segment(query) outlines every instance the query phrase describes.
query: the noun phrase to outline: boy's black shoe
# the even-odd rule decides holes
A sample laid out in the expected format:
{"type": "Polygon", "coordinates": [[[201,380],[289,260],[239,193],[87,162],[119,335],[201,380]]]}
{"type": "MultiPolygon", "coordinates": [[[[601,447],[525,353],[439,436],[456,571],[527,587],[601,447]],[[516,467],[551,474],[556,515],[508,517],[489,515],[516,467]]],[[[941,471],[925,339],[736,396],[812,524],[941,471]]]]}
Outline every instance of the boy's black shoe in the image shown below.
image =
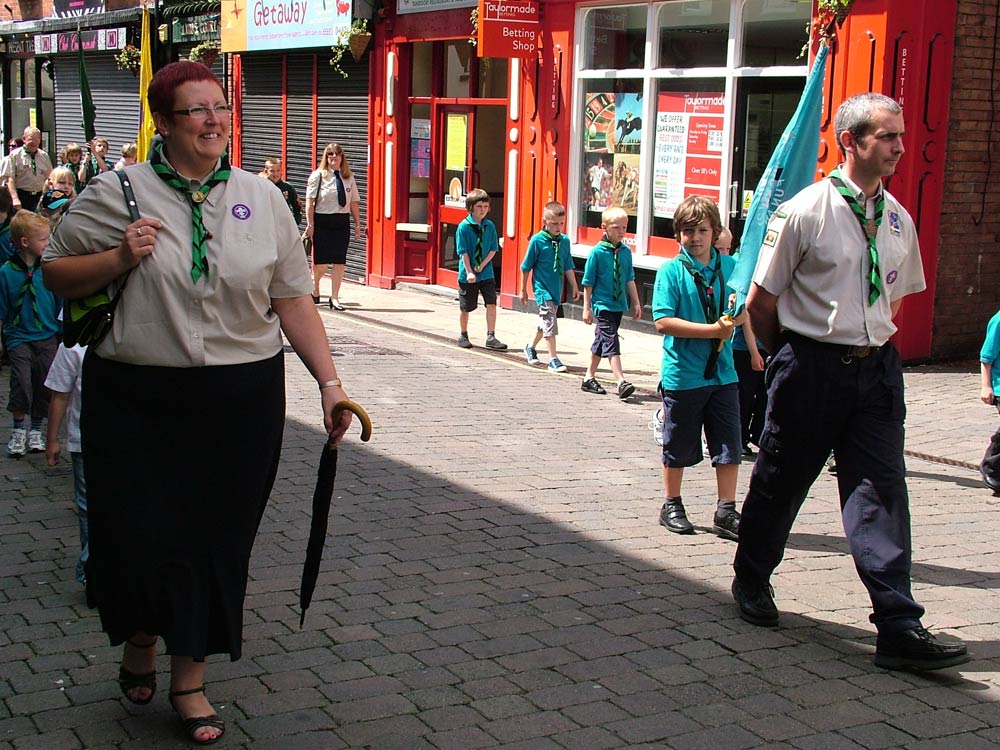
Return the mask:
{"type": "Polygon", "coordinates": [[[458,346],[468,349],[472,348],[472,345],[466,333],[461,333],[459,337],[457,342],[458,346]]]}
{"type": "Polygon", "coordinates": [[[635,393],[635,386],[627,381],[623,381],[618,386],[618,396],[622,401],[628,398],[635,393]]]}
{"type": "Polygon", "coordinates": [[[874,661],[875,665],[887,669],[898,669],[919,671],[940,669],[958,665],[970,660],[966,645],[961,642],[945,642],[939,641],[923,627],[919,625],[911,629],[896,633],[878,634],[874,661]]]}
{"type": "Polygon", "coordinates": [[[738,541],[738,531],[740,519],[740,514],[735,510],[728,509],[722,510],[717,509],[714,515],[713,529],[718,536],[734,541],[738,541]]]}
{"type": "Polygon", "coordinates": [[[505,350],[508,348],[506,344],[498,340],[493,334],[487,336],[485,343],[486,347],[493,350],[505,350]]]}
{"type": "Polygon", "coordinates": [[[581,390],[585,392],[602,395],[606,395],[606,391],[595,378],[584,379],[581,386],[581,390]]]}
{"type": "Polygon", "coordinates": [[[661,509],[659,517],[659,523],[673,533],[682,534],[690,534],[694,532],[694,528],[688,519],[683,505],[680,500],[665,502],[661,509]]]}
{"type": "Polygon", "coordinates": [[[985,486],[995,493],[1000,493],[1000,483],[989,474],[985,468],[981,465],[980,470],[981,476],[985,486]]]}
{"type": "Polygon", "coordinates": [[[778,612],[773,597],[773,590],[768,583],[761,586],[752,586],[743,582],[738,578],[734,578],[731,589],[735,601],[738,607],[740,617],[751,624],[768,627],[774,627],[778,625],[778,612]]]}

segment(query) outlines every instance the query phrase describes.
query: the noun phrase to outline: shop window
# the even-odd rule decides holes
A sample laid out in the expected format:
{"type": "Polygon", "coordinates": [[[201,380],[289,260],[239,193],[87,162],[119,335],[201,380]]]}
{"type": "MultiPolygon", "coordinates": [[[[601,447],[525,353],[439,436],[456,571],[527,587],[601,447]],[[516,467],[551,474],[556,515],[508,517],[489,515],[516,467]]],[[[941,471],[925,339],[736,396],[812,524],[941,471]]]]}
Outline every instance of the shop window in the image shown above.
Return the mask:
{"type": "Polygon", "coordinates": [[[465,38],[460,40],[448,41],[444,43],[444,65],[445,71],[443,96],[450,98],[465,98],[470,96],[471,65],[474,48],[465,38]]]}
{"type": "Polygon", "coordinates": [[[782,65],[798,65],[805,64],[800,54],[808,39],[808,25],[811,19],[812,0],[745,0],[743,19],[743,46],[741,61],[742,66],[759,67],[782,65]]]}
{"type": "Polygon", "coordinates": [[[659,47],[658,68],[725,67],[727,63],[730,5],[728,0],[677,0],[665,4],[661,7],[657,23],[659,47]]]}
{"type": "Polygon", "coordinates": [[[429,223],[429,201],[431,166],[431,121],[430,104],[416,104],[411,107],[410,128],[410,170],[407,221],[411,223],[429,223]]]}
{"type": "Polygon", "coordinates": [[[507,98],[508,62],[507,58],[479,58],[478,63],[478,98],[507,98]]]}
{"type": "Polygon", "coordinates": [[[410,96],[415,97],[430,97],[432,93],[432,74],[433,42],[414,42],[412,46],[411,73],[410,96]]]}
{"type": "Polygon", "coordinates": [[[720,203],[722,199],[724,162],[729,156],[723,154],[725,114],[725,82],[721,79],[688,79],[660,80],[657,95],[652,183],[651,232],[652,237],[674,238],[673,217],[677,204],[690,195],[705,195],[720,203]]]}
{"type": "Polygon", "coordinates": [[[622,206],[629,215],[628,231],[634,233],[639,206],[640,166],[640,150],[642,138],[650,132],[643,124],[642,81],[637,79],[622,79],[611,81],[598,79],[584,82],[583,133],[583,149],[580,206],[581,225],[588,227],[600,227],[602,210],[610,206],[622,206]]]}
{"type": "Polygon", "coordinates": [[[584,67],[590,69],[639,69],[645,66],[646,29],[647,25],[647,5],[601,9],[595,9],[588,12],[585,20],[586,58],[584,67]]]}

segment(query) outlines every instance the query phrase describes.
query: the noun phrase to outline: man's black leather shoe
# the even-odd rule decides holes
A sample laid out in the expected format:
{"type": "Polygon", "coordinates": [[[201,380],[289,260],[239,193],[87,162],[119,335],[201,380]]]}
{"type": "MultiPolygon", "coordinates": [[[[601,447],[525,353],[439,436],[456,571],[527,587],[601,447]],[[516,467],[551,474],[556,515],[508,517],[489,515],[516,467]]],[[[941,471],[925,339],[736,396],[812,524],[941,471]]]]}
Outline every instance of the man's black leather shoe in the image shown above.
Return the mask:
{"type": "Polygon", "coordinates": [[[731,590],[739,611],[740,617],[751,624],[767,627],[774,627],[778,625],[779,615],[773,597],[773,590],[768,583],[761,586],[751,586],[734,577],[731,590]]]}
{"type": "Polygon", "coordinates": [[[874,662],[876,666],[888,669],[923,671],[940,669],[958,665],[970,660],[966,645],[959,641],[941,642],[924,628],[919,625],[911,629],[895,633],[878,634],[874,662]]]}
{"type": "Polygon", "coordinates": [[[1000,494],[1000,482],[998,482],[991,476],[987,472],[984,468],[980,467],[980,472],[985,486],[996,494],[1000,494]]]}
{"type": "Polygon", "coordinates": [[[662,507],[659,516],[659,523],[670,531],[679,534],[690,534],[694,532],[694,528],[688,519],[683,505],[680,500],[666,502],[662,507]]]}

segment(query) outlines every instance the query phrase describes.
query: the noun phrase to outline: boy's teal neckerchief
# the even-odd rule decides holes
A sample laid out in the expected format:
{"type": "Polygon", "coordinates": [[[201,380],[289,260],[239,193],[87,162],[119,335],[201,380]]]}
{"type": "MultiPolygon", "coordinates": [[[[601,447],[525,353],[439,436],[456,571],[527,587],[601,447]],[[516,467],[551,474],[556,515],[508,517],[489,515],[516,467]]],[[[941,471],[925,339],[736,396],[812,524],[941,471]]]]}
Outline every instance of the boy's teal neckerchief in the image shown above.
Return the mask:
{"type": "Polygon", "coordinates": [[[19,325],[21,321],[21,315],[26,297],[30,298],[32,311],[34,316],[34,325],[36,329],[41,330],[42,326],[39,316],[36,294],[33,282],[33,275],[35,271],[40,269],[41,259],[36,259],[34,265],[29,267],[25,261],[19,254],[15,254],[7,263],[26,274],[26,280],[19,291],[15,306],[16,312],[11,325],[19,325]]]}
{"type": "Polygon", "coordinates": [[[543,228],[542,231],[551,243],[554,254],[553,271],[557,276],[561,276],[563,272],[559,248],[563,236],[560,232],[558,235],[552,235],[548,230],[543,228]]]}
{"type": "Polygon", "coordinates": [[[621,243],[615,244],[611,243],[605,235],[598,244],[599,247],[613,252],[613,273],[612,282],[613,302],[617,302],[621,299],[624,299],[624,288],[621,267],[618,252],[622,245],[621,243]]]}

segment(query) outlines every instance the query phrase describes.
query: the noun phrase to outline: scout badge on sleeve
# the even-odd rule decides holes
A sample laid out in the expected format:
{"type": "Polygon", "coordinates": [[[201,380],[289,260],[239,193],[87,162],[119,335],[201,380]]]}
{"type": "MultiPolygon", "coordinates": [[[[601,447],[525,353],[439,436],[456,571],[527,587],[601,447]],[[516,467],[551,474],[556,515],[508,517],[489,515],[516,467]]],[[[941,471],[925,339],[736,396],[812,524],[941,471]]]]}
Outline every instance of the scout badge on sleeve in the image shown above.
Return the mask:
{"type": "MultiPolygon", "coordinates": [[[[310,605],[316,584],[327,532],[328,520],[337,468],[338,445],[332,444],[327,440],[324,445],[318,473],[316,489],[313,496],[312,515],[306,558],[303,570],[300,592],[300,629],[304,624],[306,611],[310,605]]],[[[370,439],[372,430],[371,420],[365,409],[353,401],[345,400],[337,403],[334,408],[333,415],[335,422],[344,410],[350,411],[358,417],[362,424],[361,440],[366,442],[370,439]]]]}

